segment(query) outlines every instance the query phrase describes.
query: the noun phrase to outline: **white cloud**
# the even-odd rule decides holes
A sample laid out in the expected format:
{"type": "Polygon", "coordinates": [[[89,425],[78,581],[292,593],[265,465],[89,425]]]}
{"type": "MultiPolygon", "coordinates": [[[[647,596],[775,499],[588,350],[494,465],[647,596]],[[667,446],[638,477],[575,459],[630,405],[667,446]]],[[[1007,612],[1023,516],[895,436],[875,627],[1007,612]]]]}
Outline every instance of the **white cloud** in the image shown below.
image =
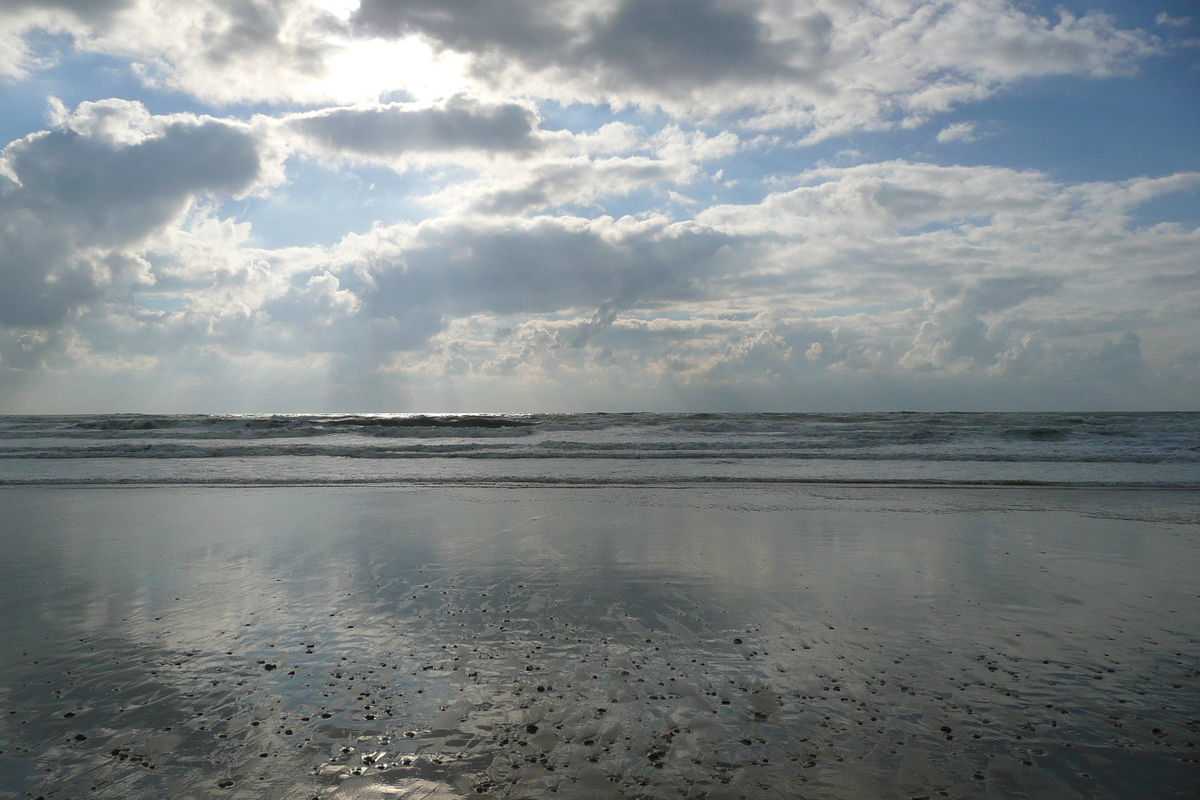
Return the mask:
{"type": "Polygon", "coordinates": [[[461,0],[366,0],[349,16],[346,4],[307,0],[114,0],[94,3],[15,0],[0,10],[0,71],[14,76],[37,67],[23,37],[36,29],[68,34],[78,49],[130,58],[146,83],[188,92],[210,102],[348,103],[377,100],[391,92],[430,102],[464,92],[499,103],[514,98],[654,107],[685,118],[747,113],[755,127],[804,129],[810,142],[854,129],[917,123],[957,105],[984,98],[1020,80],[1050,75],[1101,77],[1127,73],[1158,48],[1156,41],[1143,32],[1121,29],[1105,15],[1041,17],[1008,0],[737,0],[515,0],[498,5],[461,0]]]}
{"type": "Polygon", "coordinates": [[[353,20],[363,35],[420,37],[472,60],[478,85],[571,102],[641,104],[692,117],[749,110],[760,127],[797,127],[808,130],[810,141],[858,128],[877,128],[903,120],[918,121],[964,102],[981,99],[1014,82],[1031,77],[1066,74],[1099,77],[1127,72],[1157,47],[1145,33],[1119,29],[1111,18],[1094,13],[1080,18],[1063,12],[1056,21],[1028,13],[1006,0],[863,0],[851,3],[824,0],[718,3],[711,0],[616,0],[604,3],[521,1],[485,8],[474,2],[433,2],[429,0],[365,0],[353,20]]]}
{"type": "Polygon", "coordinates": [[[1192,23],[1192,18],[1188,17],[1173,17],[1164,11],[1158,14],[1156,18],[1156,25],[1180,28],[1185,27],[1192,23]]]}
{"type": "Polygon", "coordinates": [[[574,204],[591,205],[600,198],[624,195],[648,185],[686,179],[695,166],[639,156],[590,159],[585,157],[546,159],[521,170],[489,172],[476,180],[457,184],[429,198],[428,202],[445,210],[464,209],[479,213],[509,215],[574,204]]]}
{"type": "Polygon", "coordinates": [[[1192,378],[1200,228],[1176,223],[1140,225],[1132,214],[1147,200],[1200,186],[1200,173],[1068,185],[1037,172],[892,161],[813,169],[778,181],[784,187],[758,202],[701,207],[690,221],[652,210],[620,218],[562,207],[655,186],[663,198],[699,194],[704,161],[728,157],[745,147],[738,137],[670,126],[649,135],[622,122],[585,134],[546,130],[528,105],[457,98],[447,102],[373,104],[236,121],[186,114],[154,116],[138,103],[117,100],[51,107],[55,128],[15,141],[2,151],[8,177],[0,177],[0,368],[31,375],[46,369],[105,372],[171,370],[202,361],[206,370],[286,370],[298,360],[320,361],[341,386],[378,381],[458,381],[482,393],[497,380],[544,387],[602,380],[667,392],[751,391],[782,398],[791,387],[878,380],[1010,381],[1046,387],[1059,382],[1182,385],[1192,378]],[[382,224],[330,247],[256,248],[249,224],[219,217],[219,202],[279,186],[288,147],[328,159],[382,163],[404,170],[410,153],[472,168],[470,176],[424,199],[436,216],[417,222],[382,224]]]}
{"type": "MultiPolygon", "coordinates": [[[[1037,171],[880,160],[901,151],[873,135],[827,148],[837,154],[807,170],[808,144],[849,132],[920,127],[955,109],[1039,77],[1129,75],[1176,39],[1124,28],[1104,13],[1043,15],[1016,0],[267,0],[10,0],[0,5],[0,77],[17,84],[62,58],[56,82],[98,53],[143,81],[150,109],[209,103],[220,112],[161,115],[128,98],[49,106],[50,130],[29,134],[0,150],[0,369],[8,376],[156,374],[211,379],[269,375],[318,398],[321,383],[384,399],[399,386],[454,385],[473,398],[523,391],[633,398],[735,397],[738,392],[783,403],[814,387],[906,385],[1049,387],[1068,382],[1146,387],[1200,386],[1194,326],[1200,298],[1200,232],[1192,222],[1149,222],[1138,213],[1147,201],[1200,186],[1200,175],[1184,172],[1128,180],[1065,183],[1037,171]],[[329,246],[270,248],[271,226],[308,191],[331,193],[330,223],[358,231],[329,246]],[[372,190],[348,199],[355,179],[372,190]]],[[[942,146],[973,141],[993,131],[992,122],[942,122],[931,129],[942,146]]],[[[1179,29],[1191,21],[1163,13],[1157,25],[1179,29]]]]}
{"type": "Polygon", "coordinates": [[[154,280],[135,248],[151,236],[178,221],[193,200],[200,195],[244,195],[277,178],[248,125],[192,115],[151,117],[139,104],[116,100],[81,104],[74,114],[56,106],[59,128],[30,135],[7,146],[0,154],[7,177],[0,177],[0,275],[6,288],[0,295],[0,324],[29,327],[57,324],[74,309],[124,285],[154,280]]]}
{"type": "Polygon", "coordinates": [[[279,147],[317,157],[333,165],[371,163],[385,165],[399,172],[456,167],[465,170],[444,188],[421,199],[424,205],[441,211],[509,215],[574,205],[591,206],[601,199],[622,196],[651,185],[687,185],[701,176],[702,163],[730,156],[742,146],[739,137],[727,131],[714,135],[670,125],[650,135],[629,123],[609,122],[591,133],[543,129],[540,115],[525,103],[491,103],[456,95],[443,103],[364,104],[286,115],[281,119],[255,118],[261,127],[271,131],[279,147]]]}
{"type": "Polygon", "coordinates": [[[109,54],[127,60],[146,85],[183,91],[211,102],[267,101],[274,102],[353,101],[372,97],[401,87],[394,77],[383,78],[390,69],[411,74],[422,67],[425,74],[412,82],[415,88],[444,88],[444,81],[436,73],[455,66],[431,62],[429,49],[411,45],[348,47],[345,17],[312,0],[173,0],[169,4],[150,0],[12,0],[0,8],[0,75],[21,76],[41,66],[26,40],[30,32],[42,31],[69,36],[77,50],[109,54]]]}
{"type": "Polygon", "coordinates": [[[602,199],[626,195],[642,188],[669,184],[677,186],[690,184],[700,176],[702,162],[727,156],[738,150],[739,138],[728,131],[711,137],[700,131],[686,132],[673,124],[646,139],[638,139],[637,132],[624,125],[619,138],[607,135],[603,129],[594,136],[565,136],[560,133],[539,134],[544,152],[513,164],[494,159],[485,165],[475,164],[480,173],[477,179],[461,182],[429,198],[429,202],[445,211],[456,208],[491,214],[520,214],[527,211],[574,205],[591,205],[602,199]],[[585,151],[587,147],[615,148],[618,143],[632,151],[617,155],[592,154],[585,151]]]}
{"type": "Polygon", "coordinates": [[[978,137],[975,132],[975,123],[954,123],[943,128],[936,136],[937,141],[942,143],[959,141],[964,142],[970,142],[975,141],[978,137]]]}
{"type": "Polygon", "coordinates": [[[54,34],[86,36],[89,30],[108,27],[118,15],[132,6],[135,0],[8,0],[0,9],[0,78],[16,78],[26,76],[29,70],[47,65],[30,49],[25,37],[31,32],[38,30],[54,34]]]}

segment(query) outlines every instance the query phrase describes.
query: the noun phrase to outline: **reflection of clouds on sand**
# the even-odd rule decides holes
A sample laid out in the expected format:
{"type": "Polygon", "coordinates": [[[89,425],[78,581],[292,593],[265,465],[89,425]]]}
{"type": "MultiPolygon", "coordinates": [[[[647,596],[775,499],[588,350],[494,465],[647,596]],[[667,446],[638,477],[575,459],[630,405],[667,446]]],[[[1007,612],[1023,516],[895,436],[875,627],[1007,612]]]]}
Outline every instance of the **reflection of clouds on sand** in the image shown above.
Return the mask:
{"type": "Polygon", "coordinates": [[[1152,786],[1196,787],[1190,771],[1197,687],[1172,654],[1197,655],[1188,635],[1200,617],[1191,582],[1198,556],[1184,526],[1085,518],[1134,505],[1102,495],[775,488],[661,490],[441,489],[418,490],[50,490],[8,496],[13,527],[44,532],[17,544],[1,575],[39,614],[24,621],[4,599],[6,648],[20,647],[1,674],[6,714],[0,714],[5,764],[21,789],[138,797],[270,792],[286,797],[733,797],[986,795],[1140,797],[1152,786]],[[1136,781],[1153,769],[1159,783],[1136,781]]]}
{"type": "Polygon", "coordinates": [[[419,779],[407,779],[395,784],[384,784],[362,779],[351,779],[337,789],[332,796],[335,800],[451,800],[461,796],[454,792],[451,786],[441,783],[419,779]]]}

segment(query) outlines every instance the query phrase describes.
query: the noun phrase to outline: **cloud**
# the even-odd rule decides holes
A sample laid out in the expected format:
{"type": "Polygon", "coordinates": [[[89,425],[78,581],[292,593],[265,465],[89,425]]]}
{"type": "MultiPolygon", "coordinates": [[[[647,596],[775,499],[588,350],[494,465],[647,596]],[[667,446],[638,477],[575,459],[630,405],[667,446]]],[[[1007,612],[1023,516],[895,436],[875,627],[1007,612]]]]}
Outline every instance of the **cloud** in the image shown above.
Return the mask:
{"type": "Polygon", "coordinates": [[[1177,28],[1185,27],[1192,23],[1192,18],[1188,17],[1181,17],[1179,18],[1173,17],[1164,11],[1159,13],[1156,18],[1156,24],[1163,26],[1167,26],[1177,28]]]}
{"type": "Polygon", "coordinates": [[[629,193],[644,186],[679,178],[680,165],[644,157],[601,159],[576,158],[552,160],[532,167],[528,171],[455,186],[431,198],[433,202],[450,207],[461,205],[480,213],[510,215],[576,203],[589,204],[601,197],[611,197],[629,193]]]}
{"type": "Polygon", "coordinates": [[[1137,379],[1147,368],[1141,349],[1142,338],[1131,331],[1126,331],[1116,342],[1104,341],[1096,351],[1088,353],[1085,363],[1091,378],[1099,382],[1108,383],[1117,380],[1126,380],[1137,379]]]}
{"type": "Polygon", "coordinates": [[[234,359],[267,352],[286,359],[319,353],[352,356],[364,371],[381,367],[396,353],[419,351],[456,321],[480,314],[533,315],[584,310],[590,319],[563,331],[558,345],[582,349],[590,338],[610,326],[622,309],[693,296],[708,275],[729,269],[723,262],[730,239],[696,225],[673,223],[663,217],[644,221],[559,217],[529,219],[451,219],[378,228],[365,235],[349,237],[333,250],[304,249],[275,253],[250,249],[229,223],[205,218],[193,234],[163,233],[140,250],[156,283],[123,295],[127,303],[171,297],[183,300],[181,311],[150,313],[125,306],[126,320],[107,307],[69,322],[77,330],[88,330],[91,350],[163,355],[197,347],[214,348],[234,359]]]}
{"type": "Polygon", "coordinates": [[[363,32],[382,35],[401,36],[417,33],[426,35],[451,48],[469,51],[483,51],[501,47],[528,52],[548,51],[564,46],[565,27],[553,21],[576,11],[569,2],[554,2],[542,3],[526,0],[499,5],[481,0],[369,0],[362,2],[351,20],[363,32]]]}
{"type": "Polygon", "coordinates": [[[982,280],[946,302],[931,304],[928,318],[920,326],[909,349],[898,359],[901,366],[920,370],[935,369],[957,372],[983,368],[994,368],[1003,359],[1007,360],[1005,366],[1011,370],[1016,357],[1013,347],[1013,331],[1004,325],[989,326],[982,317],[1015,307],[1030,299],[1049,296],[1061,289],[1064,281],[1054,276],[1039,274],[982,280]]]}
{"type": "Polygon", "coordinates": [[[291,100],[304,96],[324,80],[343,43],[338,37],[345,27],[337,17],[310,0],[177,0],[168,4],[144,0],[15,0],[0,8],[0,74],[20,76],[39,65],[24,38],[37,30],[70,36],[76,49],[132,58],[134,70],[146,84],[185,91],[203,99],[221,102],[244,100],[291,100]]]}
{"type": "Polygon", "coordinates": [[[539,122],[537,115],[526,106],[514,103],[489,105],[457,95],[442,105],[426,106],[398,103],[365,107],[333,108],[291,116],[285,123],[286,127],[306,138],[325,152],[377,158],[388,158],[417,153],[469,151],[498,152],[527,152],[538,148],[543,143],[533,136],[539,122]]]}
{"type": "Polygon", "coordinates": [[[700,131],[685,131],[672,124],[650,137],[640,137],[641,131],[623,125],[619,135],[608,135],[603,129],[594,136],[573,136],[555,132],[538,132],[542,152],[514,166],[498,160],[474,164],[480,173],[477,179],[462,181],[427,198],[428,202],[447,211],[460,208],[475,213],[519,215],[528,211],[575,205],[592,205],[605,198],[619,197],[644,188],[689,184],[701,175],[700,163],[736,153],[741,144],[737,136],[726,132],[711,137],[700,131]],[[624,148],[624,153],[604,157],[604,151],[624,148]],[[602,152],[587,152],[594,147],[602,152]]]}
{"type": "Polygon", "coordinates": [[[432,221],[410,228],[380,229],[366,236],[346,238],[337,257],[360,278],[367,312],[376,316],[403,316],[415,308],[440,308],[445,315],[543,313],[608,305],[619,308],[642,303],[683,298],[696,294],[698,283],[722,268],[722,255],[731,238],[696,224],[671,222],[661,217],[644,220],[601,218],[540,217],[532,219],[475,219],[432,221]]]}
{"type": "Polygon", "coordinates": [[[569,102],[645,105],[688,117],[749,111],[756,126],[807,128],[809,141],[857,129],[916,123],[961,103],[981,99],[1028,77],[1066,74],[1099,77],[1128,72],[1158,46],[1143,32],[1118,29],[1111,18],[1097,13],[1079,17],[1063,12],[1056,21],[1024,11],[1007,0],[915,0],[911,2],[795,0],[767,3],[708,0],[619,0],[603,3],[561,0],[552,3],[516,0],[501,7],[475,0],[364,0],[350,23],[363,36],[418,38],[471,59],[477,85],[569,102]]]}
{"type": "Polygon", "coordinates": [[[893,161],[814,169],[779,180],[784,187],[755,203],[714,205],[680,221],[659,210],[618,218],[564,212],[562,205],[649,186],[702,185],[699,163],[738,151],[740,139],[669,127],[649,137],[628,127],[587,135],[543,130],[527,106],[458,98],[447,104],[385,104],[255,118],[248,124],[191,115],[154,116],[136,102],[112,101],[51,109],[56,128],[14,142],[4,150],[0,267],[5,285],[0,360],[10,370],[86,364],[109,370],[153,370],[202,358],[210,367],[321,362],[341,386],[392,380],[562,384],[600,375],[688,392],[751,390],[770,393],[843,380],[924,379],[1103,382],[1108,375],[1145,383],[1166,368],[1182,374],[1200,285],[1193,281],[1200,231],[1180,224],[1138,225],[1131,214],[1142,202],[1200,183],[1192,173],[1108,183],[1064,184],[1038,172],[893,161]],[[330,247],[258,248],[247,223],[219,218],[213,198],[244,196],[281,183],[282,136],[331,158],[390,161],[438,144],[437,125],[454,124],[445,156],[477,165],[475,175],[426,199],[436,215],[421,222],[382,224],[330,247]],[[501,147],[485,150],[492,124],[509,133],[501,147]]]}
{"type": "Polygon", "coordinates": [[[97,0],[93,3],[86,0],[12,0],[0,7],[0,78],[18,78],[26,76],[29,70],[41,66],[25,39],[30,32],[40,30],[48,32],[86,35],[89,26],[107,26],[118,13],[132,6],[135,0],[97,0]]]}
{"type": "Polygon", "coordinates": [[[0,177],[0,276],[5,288],[0,295],[0,325],[36,327],[59,324],[72,310],[123,283],[152,281],[135,247],[178,219],[197,195],[239,195],[251,190],[268,175],[254,135],[245,125],[190,115],[151,117],[139,103],[114,100],[83,104],[73,113],[62,113],[58,129],[33,134],[8,145],[2,152],[5,177],[0,177]]]}
{"type": "MultiPolygon", "coordinates": [[[[783,234],[793,237],[827,236],[848,233],[889,235],[930,225],[973,228],[986,221],[1008,226],[1038,223],[1066,214],[1070,198],[1061,195],[1062,188],[1039,173],[988,167],[949,167],[900,161],[856,165],[848,168],[820,167],[793,178],[798,188],[770,194],[759,204],[711,206],[696,215],[697,220],[727,230],[735,230],[746,235],[783,234]]],[[[1103,190],[1096,188],[1097,198],[1103,190]]]]}
{"type": "Polygon", "coordinates": [[[112,87],[140,79],[150,108],[231,107],[234,111],[158,115],[129,99],[49,105],[49,128],[9,143],[0,156],[0,367],[8,374],[282,375],[385,397],[398,385],[455,385],[486,398],[500,384],[593,388],[605,380],[637,400],[641,390],[783,398],[839,381],[1055,384],[1197,385],[1192,344],[1200,295],[1200,230],[1191,222],[1153,222],[1153,199],[1200,185],[1200,174],[1162,170],[1154,177],[1069,184],[1032,170],[882,160],[897,145],[874,135],[809,169],[812,143],[847,133],[930,126],[921,137],[940,154],[989,134],[992,124],[938,116],[1044,76],[1132,76],[1146,60],[1174,48],[1185,20],[1160,14],[1156,36],[1099,13],[1042,12],[1019,0],[131,0],[13,0],[0,5],[0,72],[23,98],[39,86],[28,76],[61,60],[51,77],[77,98],[103,63],[112,87]],[[317,195],[331,203],[319,246],[265,247],[317,195]],[[353,234],[325,239],[340,223],[353,234]]]}
{"type": "Polygon", "coordinates": [[[5,5],[6,16],[18,16],[23,13],[46,12],[67,12],[82,20],[94,21],[107,20],[117,13],[132,6],[136,0],[9,0],[5,5]]]}
{"type": "Polygon", "coordinates": [[[975,141],[978,137],[975,132],[975,123],[954,123],[945,127],[938,133],[936,138],[938,142],[944,143],[957,141],[968,142],[975,141]]]}
{"type": "Polygon", "coordinates": [[[24,37],[37,29],[70,36],[76,49],[128,57],[146,84],[180,90],[211,102],[361,102],[401,93],[431,101],[463,93],[500,102],[512,97],[621,106],[635,104],[691,119],[739,113],[753,127],[800,129],[810,142],[853,130],[916,124],[956,106],[985,98],[1021,80],[1052,75],[1108,76],[1128,73],[1161,46],[1148,33],[1120,28],[1103,14],[1039,16],[1008,0],[772,0],[513,0],[500,4],[469,0],[364,0],[350,16],[336,13],[316,0],[181,0],[171,3],[125,0],[92,3],[21,0],[0,8],[0,73],[18,76],[39,65],[24,37]]]}
{"type": "Polygon", "coordinates": [[[543,129],[539,115],[522,103],[493,104],[458,96],[444,103],[364,105],[286,115],[279,120],[258,116],[257,123],[273,132],[280,147],[316,157],[336,167],[364,163],[385,165],[399,172],[423,168],[427,175],[449,167],[462,168],[445,186],[422,198],[422,204],[442,212],[512,215],[574,205],[592,206],[602,199],[626,195],[643,188],[665,184],[686,185],[701,176],[701,163],[733,155],[742,145],[739,137],[727,131],[714,135],[669,124],[651,135],[628,123],[610,122],[591,133],[543,129]]]}
{"type": "MultiPolygon", "coordinates": [[[[768,41],[769,27],[758,20],[756,6],[749,4],[724,4],[708,0],[623,0],[609,15],[589,20],[585,42],[570,55],[581,66],[598,68],[611,74],[614,81],[631,80],[642,85],[657,85],[669,93],[677,87],[686,88],[711,85],[730,78],[761,79],[791,72],[784,50],[768,41]]],[[[815,24],[818,42],[830,25],[822,16],[815,24]]]]}
{"type": "Polygon", "coordinates": [[[481,314],[524,322],[480,327],[474,349],[457,351],[473,366],[466,372],[533,376],[587,371],[588,366],[669,374],[693,383],[732,381],[735,374],[776,376],[784,381],[832,370],[870,374],[938,373],[1050,380],[1056,373],[1091,380],[1103,350],[1096,337],[1113,327],[1189,325],[1188,301],[1181,298],[1172,323],[1149,316],[1156,292],[1131,288],[1128,264],[1150,259],[1178,270],[1191,263],[1196,231],[1123,229],[1123,217],[1148,190],[1144,183],[1063,186],[1037,174],[990,168],[945,168],[895,162],[813,172],[798,178],[805,186],[754,205],[719,208],[701,214],[703,228],[658,222],[494,218],[379,231],[373,238],[348,242],[355,264],[372,263],[365,314],[402,318],[409,307],[441,308],[446,324],[433,341],[443,341],[459,321],[481,314]],[[1108,319],[1094,313],[1103,306],[1111,310],[1108,319]],[[731,306],[758,310],[727,314],[731,306]]]}

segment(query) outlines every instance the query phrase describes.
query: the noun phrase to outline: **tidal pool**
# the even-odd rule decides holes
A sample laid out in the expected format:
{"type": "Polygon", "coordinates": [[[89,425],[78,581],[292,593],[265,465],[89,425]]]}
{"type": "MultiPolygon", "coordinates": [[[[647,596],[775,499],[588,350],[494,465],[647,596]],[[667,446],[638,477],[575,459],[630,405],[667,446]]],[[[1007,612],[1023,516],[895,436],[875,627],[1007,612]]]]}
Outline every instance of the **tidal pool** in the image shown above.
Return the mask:
{"type": "Polygon", "coordinates": [[[1194,492],[721,485],[677,488],[0,488],[0,780],[12,796],[36,798],[708,798],[1157,798],[1200,793],[1200,500],[1194,492]]]}

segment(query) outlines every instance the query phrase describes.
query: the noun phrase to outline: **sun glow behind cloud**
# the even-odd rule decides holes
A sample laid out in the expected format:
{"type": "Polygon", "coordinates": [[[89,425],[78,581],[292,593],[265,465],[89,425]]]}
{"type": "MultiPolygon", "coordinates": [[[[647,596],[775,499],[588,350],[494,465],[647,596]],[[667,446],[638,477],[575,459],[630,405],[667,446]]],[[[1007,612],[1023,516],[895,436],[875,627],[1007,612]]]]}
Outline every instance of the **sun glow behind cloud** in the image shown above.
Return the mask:
{"type": "Polygon", "coordinates": [[[370,39],[342,43],[326,63],[326,74],[306,87],[305,95],[312,99],[335,103],[350,103],[376,100],[398,94],[417,101],[432,101],[445,98],[469,89],[470,83],[466,76],[467,66],[464,57],[450,53],[435,54],[430,46],[416,37],[394,40],[370,39]]]}

